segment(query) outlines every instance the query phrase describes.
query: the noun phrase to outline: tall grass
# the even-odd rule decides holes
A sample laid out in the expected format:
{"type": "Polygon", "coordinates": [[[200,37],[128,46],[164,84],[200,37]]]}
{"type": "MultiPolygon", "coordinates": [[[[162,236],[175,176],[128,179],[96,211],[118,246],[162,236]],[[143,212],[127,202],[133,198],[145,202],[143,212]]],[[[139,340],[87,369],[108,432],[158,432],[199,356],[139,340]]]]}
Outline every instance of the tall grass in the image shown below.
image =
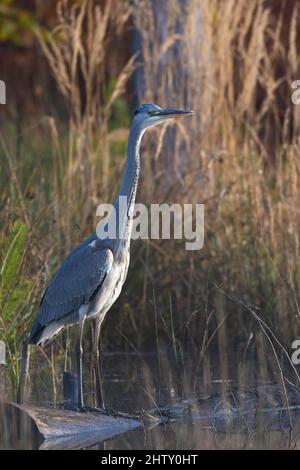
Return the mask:
{"type": "MultiPolygon", "coordinates": [[[[268,366],[264,360],[268,344],[256,320],[240,302],[233,302],[231,295],[246,304],[259,309],[260,315],[287,347],[299,334],[300,271],[299,258],[300,201],[299,130],[299,108],[291,106],[289,85],[299,72],[298,29],[299,7],[294,7],[289,19],[290,30],[286,33],[285,9],[276,18],[261,0],[246,1],[166,0],[162,9],[150,0],[135,1],[132,11],[127,2],[108,1],[103,9],[90,2],[72,6],[64,1],[59,5],[56,27],[49,35],[38,38],[69,113],[66,123],[47,117],[40,131],[48,138],[48,154],[32,180],[35,197],[28,197],[28,175],[18,162],[15,181],[6,190],[2,211],[7,214],[1,229],[4,247],[13,242],[15,234],[15,207],[20,203],[19,186],[26,209],[27,219],[21,217],[25,232],[35,227],[36,247],[39,263],[27,251],[19,273],[27,279],[26,293],[36,284],[40,293],[46,281],[40,282],[40,269],[47,278],[72,246],[95,227],[95,209],[98,203],[112,200],[118,188],[123,168],[126,131],[110,132],[111,112],[124,94],[126,84],[134,69],[133,58],[127,63],[112,83],[107,83],[104,70],[114,34],[119,34],[127,27],[130,15],[139,34],[141,48],[136,60],[143,66],[138,89],[138,101],[155,102],[162,106],[192,107],[196,117],[187,123],[155,129],[144,139],[142,153],[142,175],[138,198],[140,202],[205,203],[205,246],[200,252],[185,251],[183,243],[176,241],[135,242],[129,275],[121,297],[108,315],[103,337],[103,348],[110,351],[117,348],[141,350],[157,348],[159,354],[169,347],[179,367],[170,372],[169,381],[174,382],[179,373],[182,389],[197,389],[200,376],[206,390],[210,392],[210,378],[216,374],[225,380],[237,371],[245,381],[270,378],[268,366]],[[185,365],[185,351],[191,354],[194,373],[185,365]],[[255,371],[244,366],[247,360],[260,364],[255,371]],[[216,282],[230,296],[226,296],[214,286],[216,282]]],[[[32,312],[32,302],[21,296],[20,301],[26,312],[22,333],[27,329],[32,312]]],[[[15,264],[9,254],[2,262],[15,264]]],[[[63,336],[56,343],[57,351],[65,340],[63,336]]],[[[8,319],[3,311],[1,330],[8,319]]],[[[36,159],[39,152],[38,145],[31,158],[36,159]]],[[[18,362],[17,348],[14,348],[14,361],[18,362]]],[[[160,357],[162,370],[168,368],[160,357]]],[[[162,371],[158,377],[167,381],[162,371]]]]}
{"type": "MultiPolygon", "coordinates": [[[[171,284],[179,305],[186,305],[185,291],[193,300],[188,310],[197,309],[197,302],[208,271],[210,278],[216,279],[229,291],[234,291],[264,310],[275,328],[287,337],[298,335],[299,321],[299,148],[297,117],[299,110],[291,104],[291,82],[296,76],[299,66],[297,39],[299,34],[297,27],[298,9],[294,8],[288,37],[282,38],[284,10],[275,21],[269,9],[260,1],[253,1],[250,6],[245,2],[216,2],[192,1],[183,6],[181,2],[166,2],[165,10],[159,17],[148,1],[139,3],[135,10],[136,22],[142,37],[142,53],[144,60],[145,89],[141,88],[141,100],[157,101],[163,105],[189,106],[196,110],[196,118],[183,128],[178,128],[168,137],[168,132],[157,130],[164,143],[159,142],[160,156],[153,153],[153,141],[146,150],[147,181],[152,170],[151,187],[143,180],[141,191],[149,201],[157,197],[157,186],[172,200],[183,202],[204,202],[206,206],[206,238],[204,250],[192,255],[182,250],[178,255],[186,268],[177,270],[178,257],[173,255],[173,245],[167,248],[172,254],[169,258],[168,271],[174,274],[171,284]],[[162,34],[157,34],[162,16],[167,20],[162,34]],[[172,180],[171,185],[164,179],[166,167],[172,180]],[[278,63],[283,60],[282,75],[278,77],[278,63]],[[278,101],[285,90],[284,103],[278,101]],[[182,290],[184,279],[188,285],[182,290]]],[[[240,315],[234,321],[243,326],[246,320],[240,315]]],[[[158,286],[162,281],[155,269],[158,286]]]]}

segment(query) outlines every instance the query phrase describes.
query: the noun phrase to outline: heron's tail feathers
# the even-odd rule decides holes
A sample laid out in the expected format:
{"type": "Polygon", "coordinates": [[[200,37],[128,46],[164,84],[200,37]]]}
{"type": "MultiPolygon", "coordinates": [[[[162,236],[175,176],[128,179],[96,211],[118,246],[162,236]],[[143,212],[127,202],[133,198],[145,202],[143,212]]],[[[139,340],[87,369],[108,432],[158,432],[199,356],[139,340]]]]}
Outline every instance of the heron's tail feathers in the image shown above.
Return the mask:
{"type": "Polygon", "coordinates": [[[41,346],[45,346],[48,342],[52,341],[60,332],[63,329],[64,325],[62,325],[57,322],[51,322],[43,328],[43,329],[39,335],[39,337],[33,342],[36,344],[41,346]]]}
{"type": "Polygon", "coordinates": [[[28,342],[29,344],[33,344],[43,346],[56,337],[66,325],[71,325],[78,322],[78,316],[75,315],[67,317],[62,317],[61,319],[55,320],[43,326],[36,318],[33,324],[29,335],[28,342]]]}

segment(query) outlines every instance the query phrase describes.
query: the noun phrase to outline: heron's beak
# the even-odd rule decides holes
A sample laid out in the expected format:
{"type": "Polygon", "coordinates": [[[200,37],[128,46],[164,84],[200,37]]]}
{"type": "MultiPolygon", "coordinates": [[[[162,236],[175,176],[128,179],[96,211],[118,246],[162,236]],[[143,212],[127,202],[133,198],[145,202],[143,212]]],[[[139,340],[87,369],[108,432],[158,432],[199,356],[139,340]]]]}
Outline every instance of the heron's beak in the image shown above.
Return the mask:
{"type": "Polygon", "coordinates": [[[161,117],[161,120],[171,119],[172,118],[177,118],[193,114],[193,111],[189,110],[184,110],[168,109],[164,109],[158,112],[157,111],[157,116],[161,117]]]}

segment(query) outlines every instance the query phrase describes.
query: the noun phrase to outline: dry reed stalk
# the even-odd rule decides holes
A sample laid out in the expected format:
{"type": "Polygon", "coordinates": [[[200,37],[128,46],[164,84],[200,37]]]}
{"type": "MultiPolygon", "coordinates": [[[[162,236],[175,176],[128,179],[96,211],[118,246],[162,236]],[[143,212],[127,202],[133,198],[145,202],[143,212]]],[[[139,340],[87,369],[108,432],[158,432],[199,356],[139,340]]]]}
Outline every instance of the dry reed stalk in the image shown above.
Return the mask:
{"type": "Polygon", "coordinates": [[[101,173],[100,184],[102,189],[100,194],[104,199],[107,194],[110,164],[107,139],[108,131],[108,122],[110,118],[113,104],[125,92],[125,87],[134,69],[134,58],[130,59],[115,79],[115,84],[109,96],[105,96],[104,89],[106,85],[105,70],[105,64],[109,55],[113,34],[120,34],[124,29],[128,21],[130,10],[127,2],[120,2],[112,0],[107,1],[103,8],[91,2],[85,1],[80,5],[71,3],[66,0],[62,0],[57,6],[57,25],[46,37],[39,34],[39,41],[42,49],[48,61],[58,87],[65,100],[69,116],[68,129],[69,135],[68,152],[68,165],[65,169],[65,177],[61,183],[66,200],[68,212],[72,213],[72,206],[80,200],[84,211],[82,223],[84,226],[91,212],[91,201],[97,200],[97,194],[99,190],[99,177],[94,173],[100,168],[101,173]]]}

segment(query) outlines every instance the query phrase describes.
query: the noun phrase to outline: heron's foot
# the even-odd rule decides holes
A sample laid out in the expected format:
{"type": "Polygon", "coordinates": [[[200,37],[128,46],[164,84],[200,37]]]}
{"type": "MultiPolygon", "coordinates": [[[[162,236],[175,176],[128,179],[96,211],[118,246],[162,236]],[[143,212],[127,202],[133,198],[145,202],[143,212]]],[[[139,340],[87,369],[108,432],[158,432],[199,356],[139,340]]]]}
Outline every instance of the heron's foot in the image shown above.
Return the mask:
{"type": "Polygon", "coordinates": [[[102,411],[107,415],[116,418],[123,418],[132,419],[136,420],[141,418],[141,415],[137,413],[130,413],[122,412],[115,410],[107,408],[106,408],[102,411]]]}
{"type": "Polygon", "coordinates": [[[81,405],[76,408],[76,412],[77,411],[84,413],[96,413],[113,417],[114,418],[123,418],[132,419],[136,420],[141,418],[141,415],[137,414],[130,414],[111,409],[107,408],[101,408],[93,407],[86,405],[81,405]]]}
{"type": "Polygon", "coordinates": [[[117,410],[112,409],[108,408],[105,408],[104,412],[109,416],[116,417],[121,417],[119,416],[123,413],[117,411],[117,410]]]}
{"type": "Polygon", "coordinates": [[[103,409],[95,407],[93,407],[86,405],[82,405],[77,407],[77,411],[84,413],[93,413],[106,414],[106,411],[103,409]]]}

